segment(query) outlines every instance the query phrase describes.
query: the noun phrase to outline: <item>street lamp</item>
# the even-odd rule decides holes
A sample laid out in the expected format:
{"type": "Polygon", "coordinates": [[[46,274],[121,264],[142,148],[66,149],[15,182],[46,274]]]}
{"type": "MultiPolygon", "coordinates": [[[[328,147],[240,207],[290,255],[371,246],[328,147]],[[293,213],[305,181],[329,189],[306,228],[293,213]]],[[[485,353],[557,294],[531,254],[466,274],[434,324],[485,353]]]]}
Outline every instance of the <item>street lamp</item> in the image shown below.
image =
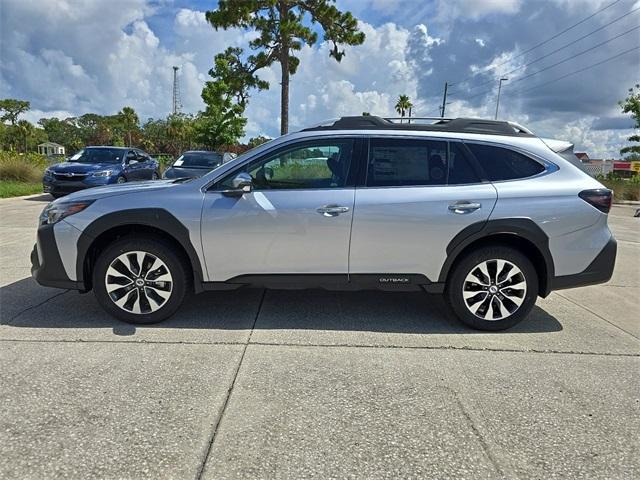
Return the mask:
{"type": "Polygon", "coordinates": [[[499,83],[499,87],[497,97],[496,108],[495,113],[495,117],[494,117],[497,121],[498,115],[499,106],[501,90],[502,82],[504,81],[508,81],[508,78],[500,78],[499,83]]]}

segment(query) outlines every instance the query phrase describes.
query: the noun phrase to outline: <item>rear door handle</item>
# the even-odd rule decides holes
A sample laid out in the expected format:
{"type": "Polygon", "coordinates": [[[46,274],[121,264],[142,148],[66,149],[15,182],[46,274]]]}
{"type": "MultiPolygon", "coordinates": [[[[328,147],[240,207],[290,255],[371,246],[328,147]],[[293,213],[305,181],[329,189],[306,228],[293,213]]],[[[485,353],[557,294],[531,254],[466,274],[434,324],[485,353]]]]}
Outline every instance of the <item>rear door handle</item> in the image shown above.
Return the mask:
{"type": "Polygon", "coordinates": [[[455,203],[448,206],[449,210],[457,214],[467,214],[477,210],[481,208],[481,203],[472,202],[464,201],[460,201],[455,203]]]}
{"type": "Polygon", "coordinates": [[[327,205],[317,208],[316,211],[326,217],[333,217],[337,216],[342,213],[345,213],[349,211],[349,207],[341,206],[331,204],[333,205],[327,205]]]}

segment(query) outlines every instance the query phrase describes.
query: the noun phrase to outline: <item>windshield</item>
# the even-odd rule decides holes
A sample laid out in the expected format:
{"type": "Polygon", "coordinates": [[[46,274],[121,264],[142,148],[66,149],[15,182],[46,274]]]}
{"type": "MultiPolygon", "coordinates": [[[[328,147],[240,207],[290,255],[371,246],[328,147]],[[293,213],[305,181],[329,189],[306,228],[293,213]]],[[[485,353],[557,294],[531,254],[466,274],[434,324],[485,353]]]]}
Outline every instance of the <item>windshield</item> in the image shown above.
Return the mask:
{"type": "Polygon", "coordinates": [[[176,167],[199,168],[212,168],[221,164],[223,159],[221,154],[213,152],[186,152],[177,159],[173,165],[176,167]]]}
{"type": "Polygon", "coordinates": [[[68,159],[71,162],[86,163],[90,164],[107,163],[115,163],[113,164],[121,163],[124,150],[120,149],[98,148],[87,148],[81,150],[68,159]]]}

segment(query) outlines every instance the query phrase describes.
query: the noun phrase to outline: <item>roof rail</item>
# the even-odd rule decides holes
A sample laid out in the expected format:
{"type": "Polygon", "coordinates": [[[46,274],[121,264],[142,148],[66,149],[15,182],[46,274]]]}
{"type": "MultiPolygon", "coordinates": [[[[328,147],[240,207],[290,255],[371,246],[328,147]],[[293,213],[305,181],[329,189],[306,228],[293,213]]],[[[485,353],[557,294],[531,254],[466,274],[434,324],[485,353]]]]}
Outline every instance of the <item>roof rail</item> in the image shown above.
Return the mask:
{"type": "Polygon", "coordinates": [[[529,130],[517,124],[511,122],[473,118],[412,117],[394,117],[386,118],[370,115],[365,116],[348,116],[330,120],[301,131],[336,130],[400,130],[433,131],[467,133],[475,133],[512,136],[533,136],[529,130]],[[414,123],[415,120],[421,121],[428,120],[433,123],[414,123]],[[405,122],[399,123],[393,120],[405,120],[405,122]]]}

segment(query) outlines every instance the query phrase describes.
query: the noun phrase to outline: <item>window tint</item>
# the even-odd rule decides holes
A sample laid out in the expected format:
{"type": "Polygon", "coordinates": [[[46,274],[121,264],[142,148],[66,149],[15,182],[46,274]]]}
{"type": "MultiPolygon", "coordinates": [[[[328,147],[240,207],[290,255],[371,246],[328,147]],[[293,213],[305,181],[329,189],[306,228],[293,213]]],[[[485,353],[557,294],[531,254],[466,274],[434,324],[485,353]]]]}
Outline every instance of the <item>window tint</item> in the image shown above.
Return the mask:
{"type": "Polygon", "coordinates": [[[400,186],[441,185],[446,184],[447,168],[447,143],[438,141],[410,139],[380,138],[371,140],[369,152],[367,175],[367,186],[400,186]]]}
{"type": "Polygon", "coordinates": [[[514,151],[504,148],[486,145],[468,143],[466,144],[473,153],[491,181],[507,180],[530,177],[544,171],[544,167],[539,163],[532,159],[514,151]]]}
{"type": "Polygon", "coordinates": [[[481,181],[476,171],[472,166],[471,162],[466,154],[463,146],[458,142],[450,142],[449,163],[449,171],[448,184],[453,185],[458,185],[478,183],[481,181]]]}
{"type": "Polygon", "coordinates": [[[186,152],[174,162],[173,166],[179,167],[200,168],[212,168],[222,164],[222,155],[215,152],[186,152]]]}
{"type": "Polygon", "coordinates": [[[69,159],[70,161],[84,163],[120,163],[122,159],[123,150],[115,148],[114,149],[104,148],[86,148],[81,150],[69,159]]]}
{"type": "Polygon", "coordinates": [[[231,188],[231,181],[239,172],[247,172],[252,176],[255,190],[276,189],[299,189],[340,188],[346,185],[347,177],[353,154],[354,141],[350,139],[338,139],[321,142],[307,143],[286,150],[251,163],[243,168],[236,170],[221,182],[222,189],[231,188]]]}

